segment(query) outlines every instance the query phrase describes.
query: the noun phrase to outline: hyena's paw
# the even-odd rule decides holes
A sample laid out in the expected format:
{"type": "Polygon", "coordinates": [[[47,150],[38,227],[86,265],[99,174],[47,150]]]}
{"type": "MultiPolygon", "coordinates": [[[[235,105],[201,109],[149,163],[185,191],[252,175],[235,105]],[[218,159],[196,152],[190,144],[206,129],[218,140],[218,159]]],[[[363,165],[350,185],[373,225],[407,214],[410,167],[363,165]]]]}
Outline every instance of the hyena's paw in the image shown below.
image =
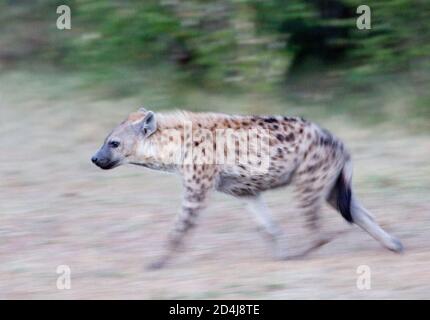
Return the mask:
{"type": "Polygon", "coordinates": [[[321,238],[316,240],[309,246],[305,248],[301,247],[302,248],[289,248],[288,250],[284,250],[287,248],[279,248],[277,257],[281,260],[288,260],[299,259],[304,257],[311,253],[313,251],[323,246],[333,240],[333,238],[331,237],[324,237],[326,238],[321,238]]]}

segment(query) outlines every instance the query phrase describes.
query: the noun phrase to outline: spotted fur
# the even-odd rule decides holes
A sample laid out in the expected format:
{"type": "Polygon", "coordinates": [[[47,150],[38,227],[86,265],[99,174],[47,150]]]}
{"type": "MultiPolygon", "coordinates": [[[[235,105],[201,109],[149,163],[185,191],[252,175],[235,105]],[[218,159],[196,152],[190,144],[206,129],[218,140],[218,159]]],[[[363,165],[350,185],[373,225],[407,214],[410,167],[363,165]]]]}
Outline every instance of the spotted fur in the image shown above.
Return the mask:
{"type": "MultiPolygon", "coordinates": [[[[196,225],[198,215],[205,206],[209,193],[215,190],[246,200],[257,221],[271,237],[276,246],[280,247],[283,233],[272,219],[261,197],[262,192],[292,184],[298,206],[311,230],[316,231],[320,224],[319,213],[322,205],[327,201],[342,214],[347,221],[356,223],[391,250],[400,251],[402,247],[399,241],[389,235],[378,226],[368,212],[359,204],[351,190],[352,169],[350,156],[343,143],[328,131],[313,123],[299,117],[230,115],[214,113],[201,113],[179,112],[154,114],[143,109],[132,114],[109,135],[98,154],[103,153],[108,167],[110,161],[115,161],[115,165],[130,163],[154,169],[176,173],[181,177],[184,192],[181,209],[170,233],[168,244],[169,251],[152,266],[161,267],[181,243],[187,231],[196,225]],[[252,137],[243,135],[239,132],[249,132],[264,143],[260,150],[250,147],[247,151],[258,163],[263,161],[263,156],[269,159],[265,172],[254,171],[255,163],[239,161],[241,156],[240,151],[220,142],[216,137],[218,133],[230,130],[234,139],[233,147],[252,137]],[[226,156],[233,151],[234,163],[219,163],[213,160],[215,153],[226,156]],[[121,142],[121,149],[108,151],[106,144],[115,139],[121,142]]],[[[277,248],[278,255],[284,258],[289,257],[288,251],[283,248],[277,248]]],[[[320,239],[315,242],[316,246],[322,243],[320,239]]]]}

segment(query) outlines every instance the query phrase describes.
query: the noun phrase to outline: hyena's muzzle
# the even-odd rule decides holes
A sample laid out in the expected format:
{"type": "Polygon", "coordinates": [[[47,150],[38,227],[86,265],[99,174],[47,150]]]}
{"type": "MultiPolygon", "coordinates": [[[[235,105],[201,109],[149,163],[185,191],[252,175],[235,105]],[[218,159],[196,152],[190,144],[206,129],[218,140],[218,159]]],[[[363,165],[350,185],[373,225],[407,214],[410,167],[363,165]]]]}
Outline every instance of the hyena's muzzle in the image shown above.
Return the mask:
{"type": "Polygon", "coordinates": [[[117,159],[110,148],[105,144],[96,152],[96,153],[91,159],[92,162],[96,165],[102,169],[106,170],[114,168],[120,164],[120,159],[117,159]]]}

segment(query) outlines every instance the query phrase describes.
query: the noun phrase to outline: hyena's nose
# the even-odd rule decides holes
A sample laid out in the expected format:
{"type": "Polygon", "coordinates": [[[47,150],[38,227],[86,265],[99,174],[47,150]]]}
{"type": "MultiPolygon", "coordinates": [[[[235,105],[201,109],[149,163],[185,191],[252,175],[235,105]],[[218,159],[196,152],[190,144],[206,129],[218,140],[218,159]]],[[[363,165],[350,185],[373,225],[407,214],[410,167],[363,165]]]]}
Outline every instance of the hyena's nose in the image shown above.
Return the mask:
{"type": "Polygon", "coordinates": [[[97,164],[98,160],[99,159],[95,156],[94,155],[91,159],[91,161],[95,164],[97,164]]]}

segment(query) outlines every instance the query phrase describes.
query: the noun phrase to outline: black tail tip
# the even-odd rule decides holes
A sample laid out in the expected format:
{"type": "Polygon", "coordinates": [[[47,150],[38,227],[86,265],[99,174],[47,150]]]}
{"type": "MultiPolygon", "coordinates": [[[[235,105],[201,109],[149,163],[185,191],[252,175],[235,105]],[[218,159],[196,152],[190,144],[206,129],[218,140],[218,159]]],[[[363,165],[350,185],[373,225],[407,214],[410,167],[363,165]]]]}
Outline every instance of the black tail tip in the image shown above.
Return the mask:
{"type": "Polygon", "coordinates": [[[344,218],[344,219],[350,223],[353,223],[353,220],[351,212],[351,187],[345,181],[343,177],[342,173],[341,173],[338,178],[337,183],[336,181],[337,201],[337,208],[344,218]]]}

